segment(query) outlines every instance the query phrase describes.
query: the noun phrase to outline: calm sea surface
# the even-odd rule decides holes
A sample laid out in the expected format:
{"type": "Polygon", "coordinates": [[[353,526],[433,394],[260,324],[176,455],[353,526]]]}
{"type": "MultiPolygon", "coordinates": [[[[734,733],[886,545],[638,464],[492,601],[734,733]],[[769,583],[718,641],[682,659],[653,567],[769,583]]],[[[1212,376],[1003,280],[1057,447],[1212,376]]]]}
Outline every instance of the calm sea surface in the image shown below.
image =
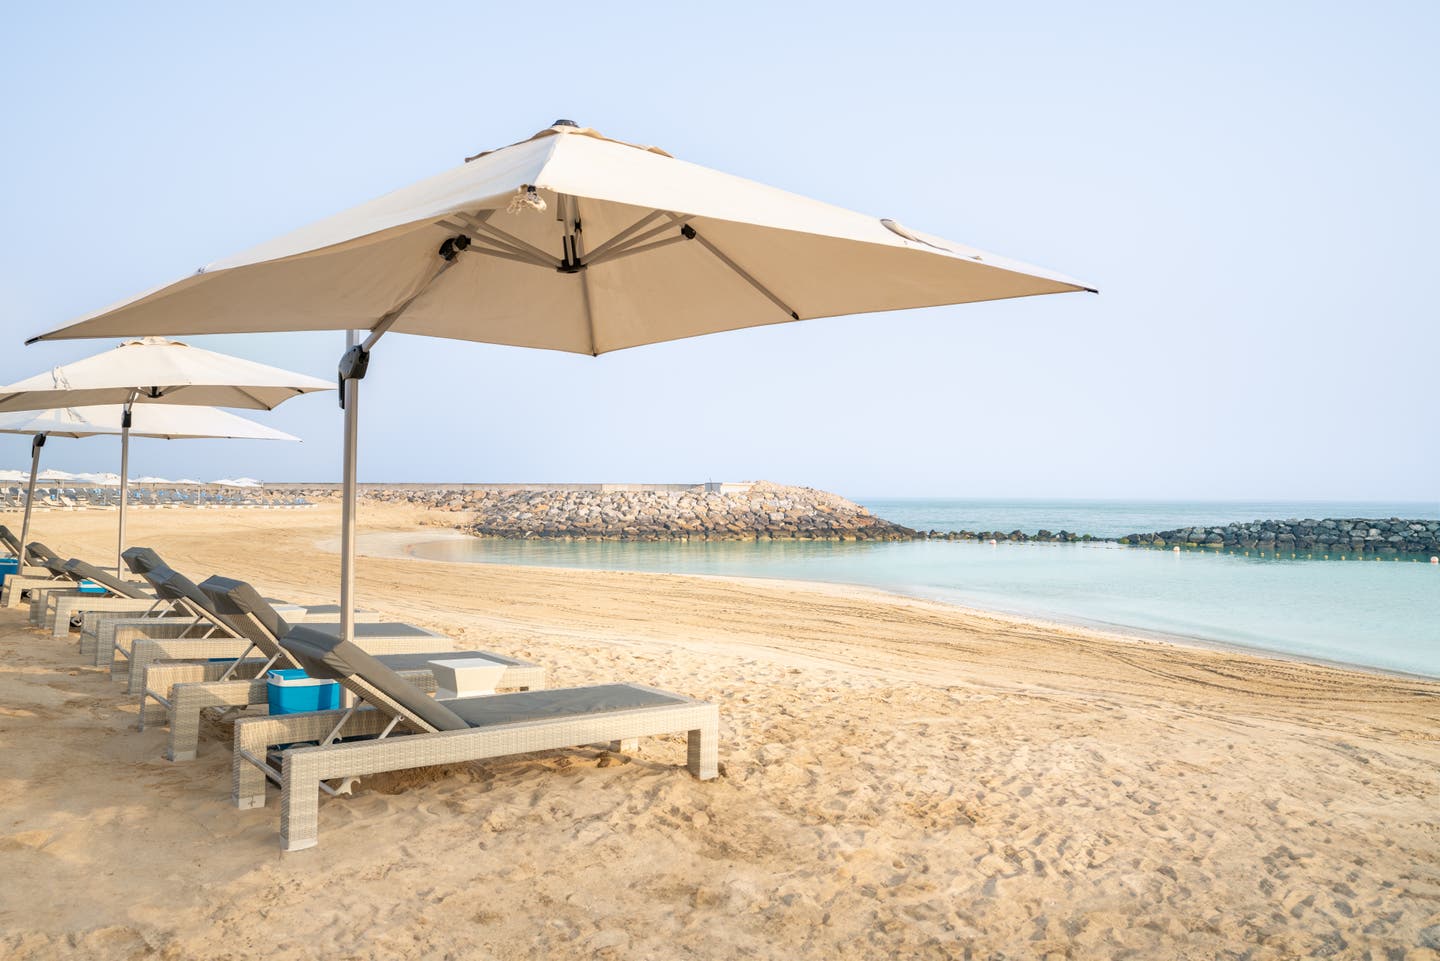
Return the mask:
{"type": "MultiPolygon", "coordinates": [[[[957,542],[843,543],[628,543],[462,539],[417,545],[414,554],[436,560],[795,579],[855,584],[974,607],[1159,636],[1243,646],[1295,656],[1440,676],[1440,566],[1413,560],[1330,561],[1139,549],[1108,545],[988,544],[957,542]]],[[[1438,518],[1440,506],[1414,503],[1164,502],[908,500],[874,498],[862,501],[881,517],[919,529],[1062,530],[1111,536],[1191,525],[1273,518],[1375,517],[1438,518]]]]}

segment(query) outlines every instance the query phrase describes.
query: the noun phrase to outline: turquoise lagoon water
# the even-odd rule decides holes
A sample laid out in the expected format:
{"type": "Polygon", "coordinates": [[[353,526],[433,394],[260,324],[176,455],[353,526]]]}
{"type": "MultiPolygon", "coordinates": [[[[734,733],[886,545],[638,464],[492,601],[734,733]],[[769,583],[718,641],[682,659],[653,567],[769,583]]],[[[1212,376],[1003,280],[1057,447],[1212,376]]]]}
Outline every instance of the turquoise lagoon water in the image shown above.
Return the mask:
{"type": "MultiPolygon", "coordinates": [[[[418,544],[414,555],[437,560],[617,570],[779,578],[854,584],[978,608],[1184,640],[1241,646],[1294,656],[1440,677],[1440,566],[1413,560],[1312,560],[1221,554],[1199,550],[1178,553],[1110,545],[1006,544],[930,541],[879,543],[649,543],[491,540],[476,538],[418,544]]],[[[1435,505],[1385,504],[1033,502],[869,499],[863,502],[882,517],[917,528],[1072,531],[1108,536],[1203,523],[1290,517],[1438,517],[1435,505]]]]}

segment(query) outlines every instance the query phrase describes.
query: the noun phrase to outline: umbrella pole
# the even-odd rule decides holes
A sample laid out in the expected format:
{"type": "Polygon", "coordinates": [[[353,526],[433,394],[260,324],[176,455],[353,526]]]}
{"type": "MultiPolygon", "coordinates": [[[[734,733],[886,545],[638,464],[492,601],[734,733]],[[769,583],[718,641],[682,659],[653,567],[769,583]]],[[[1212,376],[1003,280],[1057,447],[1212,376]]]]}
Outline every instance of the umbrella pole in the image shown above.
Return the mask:
{"type": "Polygon", "coordinates": [[[26,565],[26,552],[27,546],[40,457],[40,452],[46,441],[46,433],[37,433],[32,439],[32,459],[31,470],[27,490],[24,514],[19,545],[18,572],[23,572],[26,565]]]}
{"type": "MultiPolygon", "coordinates": [[[[344,407],[344,443],[342,485],[342,524],[340,601],[341,613],[341,638],[347,641],[354,640],[354,595],[355,577],[357,486],[356,480],[358,429],[359,377],[344,377],[341,384],[342,400],[344,407]]],[[[347,352],[359,345],[359,331],[347,331],[346,342],[347,352]]]]}
{"type": "Polygon", "coordinates": [[[128,495],[128,445],[132,420],[132,403],[126,403],[122,416],[119,514],[118,527],[118,542],[116,558],[116,577],[122,577],[122,555],[125,548],[126,530],[126,518],[128,495]]]}

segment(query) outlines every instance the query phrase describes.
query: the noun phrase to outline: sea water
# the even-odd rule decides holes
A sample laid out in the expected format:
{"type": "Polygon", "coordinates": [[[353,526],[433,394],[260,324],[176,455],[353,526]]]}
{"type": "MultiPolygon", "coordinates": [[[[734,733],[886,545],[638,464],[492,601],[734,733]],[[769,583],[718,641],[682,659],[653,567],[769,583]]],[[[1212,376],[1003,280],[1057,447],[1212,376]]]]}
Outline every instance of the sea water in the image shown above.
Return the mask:
{"type": "MultiPolygon", "coordinates": [[[[983,609],[1178,640],[1239,646],[1292,656],[1440,677],[1440,567],[1423,559],[1310,560],[1198,549],[1178,552],[1102,544],[999,544],[941,541],[863,542],[645,542],[474,539],[422,543],[412,549],[416,556],[440,560],[618,570],[779,578],[854,584],[983,609]]],[[[1419,504],[1257,502],[1253,503],[916,500],[873,498],[862,502],[884,518],[923,530],[1065,530],[1104,536],[1268,518],[1378,517],[1437,518],[1436,506],[1419,504]]]]}

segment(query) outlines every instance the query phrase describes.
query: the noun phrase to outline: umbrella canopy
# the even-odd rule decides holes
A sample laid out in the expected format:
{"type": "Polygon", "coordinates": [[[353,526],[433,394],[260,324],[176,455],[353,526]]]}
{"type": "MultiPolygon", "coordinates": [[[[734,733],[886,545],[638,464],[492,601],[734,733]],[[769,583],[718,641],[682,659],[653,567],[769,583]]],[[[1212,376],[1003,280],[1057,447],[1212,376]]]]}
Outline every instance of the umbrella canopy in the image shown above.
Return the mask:
{"type": "Polygon", "coordinates": [[[449,171],[200,269],[197,273],[36,338],[329,329],[370,329],[396,309],[395,331],[591,354],[720,331],[829,316],[1091,289],[1081,282],[938,237],[672,158],[657,148],[640,148],[559,121],[526,141],[480,155],[449,171]]]}
{"type": "Polygon", "coordinates": [[[148,337],[123,343],[113,349],[0,388],[0,412],[48,409],[137,402],[270,410],[291,398],[307,392],[335,389],[331,382],[160,338],[148,337]]]}
{"type": "MultiPolygon", "coordinates": [[[[334,389],[328,381],[148,335],[105,352],[0,388],[0,412],[24,411],[115,404],[116,423],[121,439],[120,494],[116,570],[120,574],[125,535],[128,494],[128,441],[133,425],[133,407],[180,405],[221,406],[268,410],[302,393],[334,389]]],[[[39,439],[32,460],[38,459],[39,439]]],[[[45,432],[31,431],[41,438],[45,432]]]]}
{"type": "Polygon", "coordinates": [[[300,441],[297,437],[222,410],[166,404],[147,404],[132,413],[133,423],[123,426],[124,407],[120,405],[64,408],[0,414],[0,433],[32,435],[32,460],[20,540],[20,557],[24,558],[24,546],[27,542],[41,451],[48,437],[83,438],[104,435],[117,435],[122,438],[121,475],[70,474],[62,471],[49,472],[45,476],[108,486],[118,483],[121,487],[119,530],[120,547],[123,552],[126,485],[125,470],[128,466],[128,438],[131,434],[162,439],[235,439],[300,441]]]}
{"type": "MultiPolygon", "coordinates": [[[[297,437],[223,410],[166,404],[137,406],[132,415],[131,435],[171,440],[207,438],[300,441],[297,437]]],[[[81,438],[102,435],[120,435],[123,410],[119,404],[0,414],[0,433],[36,435],[45,434],[54,437],[81,438]]]]}
{"type": "Polygon", "coordinates": [[[339,367],[346,411],[342,538],[342,637],[352,637],[359,384],[376,341],[388,331],[591,354],[718,332],[829,316],[1090,290],[1079,281],[918,231],[675,159],[663,150],[620,142],[563,120],[524,141],[474,156],[458,167],[206,267],[189,276],[32,339],[339,329],[370,331],[362,344],[353,337],[339,367]]]}

